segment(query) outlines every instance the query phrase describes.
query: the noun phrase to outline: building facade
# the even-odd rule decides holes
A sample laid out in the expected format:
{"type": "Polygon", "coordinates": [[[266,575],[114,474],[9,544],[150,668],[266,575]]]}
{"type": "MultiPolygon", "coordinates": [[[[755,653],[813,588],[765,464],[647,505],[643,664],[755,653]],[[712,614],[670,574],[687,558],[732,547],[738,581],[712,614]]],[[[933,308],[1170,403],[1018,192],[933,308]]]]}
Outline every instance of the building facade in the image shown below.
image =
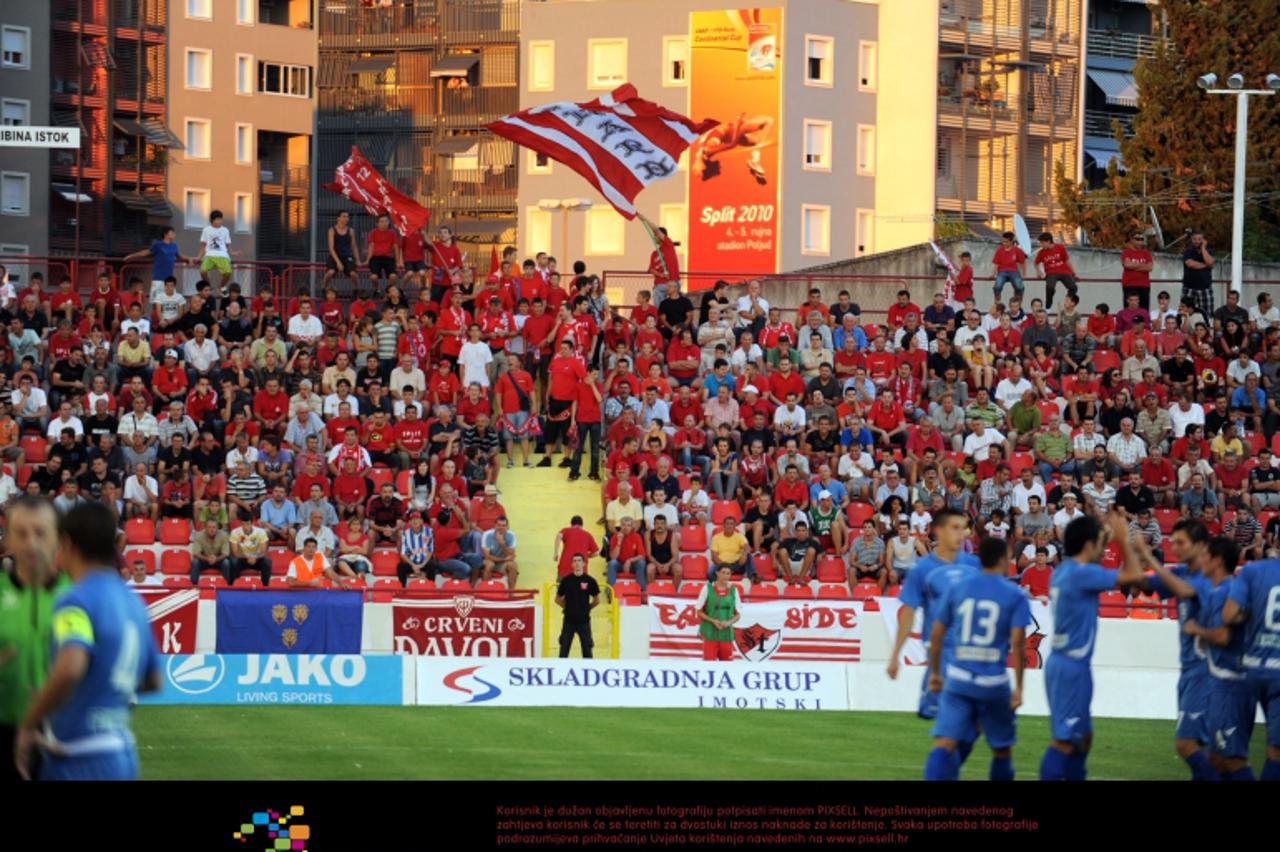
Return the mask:
{"type": "Polygon", "coordinates": [[[1089,5],[1086,50],[1086,82],[1083,98],[1083,118],[1084,138],[1082,172],[1091,189],[1102,186],[1111,160],[1121,160],[1117,130],[1124,136],[1132,136],[1131,126],[1137,107],[1138,90],[1132,73],[1137,60],[1153,56],[1163,37],[1163,26],[1155,0],[1147,3],[1136,0],[1094,0],[1089,5]]]}
{"type": "Polygon", "coordinates": [[[1054,169],[1061,164],[1069,177],[1078,177],[1080,166],[1082,59],[1085,40],[1083,0],[940,0],[938,32],[936,190],[938,213],[1001,230],[1011,227],[1014,213],[1022,214],[1031,231],[1053,230],[1060,213],[1053,196],[1054,169]]]}
{"type": "MultiPolygon", "coordinates": [[[[876,251],[876,178],[877,142],[878,15],[876,3],[841,0],[776,0],[766,8],[780,11],[781,36],[777,45],[780,92],[740,113],[750,123],[757,113],[776,122],[765,145],[777,147],[777,174],[760,171],[756,180],[777,185],[775,252],[761,252],[755,273],[768,273],[876,251]]],[[[710,63],[704,66],[691,39],[692,28],[724,27],[739,11],[718,0],[550,0],[524,4],[521,36],[520,109],[557,101],[589,101],[628,81],[646,98],[693,118],[734,122],[735,114],[720,114],[714,85],[734,86],[735,70],[706,81],[701,75],[718,73],[710,63]]],[[[571,260],[584,259],[592,271],[645,269],[653,245],[640,223],[626,223],[586,181],[563,165],[544,161],[521,149],[519,169],[520,246],[527,255],[542,250],[571,260]],[[569,200],[590,199],[590,210],[572,209],[569,200]]],[[[641,213],[670,232],[686,264],[702,218],[718,213],[700,184],[707,179],[685,152],[677,174],[649,186],[636,200],[641,213]]],[[[723,174],[741,173],[746,157],[724,161],[723,174]]],[[[697,264],[702,272],[713,272],[714,258],[697,264]]]]}
{"type": "MultiPolygon", "coordinates": [[[[49,5],[40,3],[5,4],[0,10],[0,38],[3,50],[0,60],[0,125],[45,126],[50,125],[49,56],[51,19],[49,5]]],[[[8,148],[0,151],[0,255],[44,255],[48,247],[48,229],[45,217],[38,212],[47,206],[50,160],[48,149],[8,148]]]]}
{"type": "Polygon", "coordinates": [[[313,147],[316,101],[317,40],[311,0],[171,0],[168,48],[169,75],[168,108],[173,128],[183,145],[169,157],[167,194],[183,253],[191,255],[199,250],[199,236],[212,210],[221,210],[240,261],[307,258],[311,254],[314,171],[313,147]]]}
{"type": "MultiPolygon", "coordinates": [[[[485,124],[516,110],[520,15],[520,0],[394,0],[388,3],[370,3],[359,0],[323,0],[319,16],[318,131],[318,180],[326,183],[355,146],[401,191],[432,211],[432,225],[451,224],[471,261],[487,269],[489,245],[515,239],[516,167],[515,146],[483,129],[485,124]]],[[[372,226],[372,219],[339,195],[322,191],[317,199],[319,258],[324,257],[324,234],[339,210],[352,211],[354,225],[362,235],[372,226]]]]}

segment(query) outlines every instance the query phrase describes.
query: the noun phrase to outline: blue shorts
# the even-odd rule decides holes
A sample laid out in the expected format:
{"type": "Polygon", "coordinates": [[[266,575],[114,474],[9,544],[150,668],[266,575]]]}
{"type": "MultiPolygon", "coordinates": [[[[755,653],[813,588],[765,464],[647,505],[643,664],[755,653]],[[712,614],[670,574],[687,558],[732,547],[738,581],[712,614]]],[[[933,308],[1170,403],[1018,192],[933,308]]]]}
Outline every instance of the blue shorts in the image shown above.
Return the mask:
{"type": "Polygon", "coordinates": [[[1177,694],[1178,718],[1175,737],[1180,740],[1190,740],[1205,744],[1211,742],[1212,729],[1208,722],[1210,696],[1214,689],[1213,679],[1203,670],[1183,671],[1178,681],[1177,694]]]}
{"type": "Polygon", "coordinates": [[[41,764],[40,779],[44,781],[127,781],[138,780],[139,766],[136,752],[131,751],[116,751],[61,758],[53,757],[46,753],[41,764]]]}
{"type": "Polygon", "coordinates": [[[1092,734],[1090,709],[1093,687],[1090,666],[1086,663],[1079,663],[1059,653],[1050,655],[1045,665],[1045,681],[1047,697],[1050,709],[1051,735],[1054,740],[1079,745],[1085,736],[1092,734]]]}
{"type": "Polygon", "coordinates": [[[1253,692],[1253,700],[1262,706],[1266,721],[1267,745],[1280,748],[1280,679],[1274,678],[1251,678],[1247,681],[1253,692]]]}
{"type": "Polygon", "coordinates": [[[1255,717],[1255,693],[1246,683],[1233,683],[1214,678],[1209,703],[1209,727],[1212,737],[1209,748],[1212,753],[1228,758],[1248,758],[1250,741],[1255,717]]]}
{"type": "MultiPolygon", "coordinates": [[[[530,416],[530,412],[518,411],[505,414],[505,416],[510,425],[516,429],[523,429],[530,416]]],[[[532,437],[526,431],[523,435],[519,435],[507,428],[502,428],[502,435],[505,440],[517,440],[532,437]]]]}
{"type": "Polygon", "coordinates": [[[939,698],[937,718],[931,733],[933,737],[943,737],[962,742],[973,742],[981,732],[992,749],[1003,749],[1013,746],[1016,741],[1016,727],[1015,714],[1010,705],[1010,690],[994,691],[991,697],[981,698],[944,688],[939,698]]]}

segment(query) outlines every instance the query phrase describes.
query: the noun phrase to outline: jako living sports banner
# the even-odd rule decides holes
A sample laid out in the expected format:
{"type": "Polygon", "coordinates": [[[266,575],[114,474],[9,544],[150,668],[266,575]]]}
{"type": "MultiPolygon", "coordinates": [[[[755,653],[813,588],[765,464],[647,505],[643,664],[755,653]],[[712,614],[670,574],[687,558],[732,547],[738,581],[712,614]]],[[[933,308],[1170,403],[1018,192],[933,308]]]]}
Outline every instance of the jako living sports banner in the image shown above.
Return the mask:
{"type": "Polygon", "coordinates": [[[688,266],[689,270],[745,275],[777,272],[779,235],[780,107],[783,33],[781,9],[748,8],[737,10],[692,12],[691,16],[690,115],[715,115],[721,123],[702,134],[689,150],[689,185],[688,266]]]}
{"type": "MultiPolygon", "coordinates": [[[[862,604],[849,600],[787,600],[739,603],[743,616],[734,626],[735,658],[756,662],[770,661],[855,662],[860,661],[862,604]]],[[[650,596],[650,657],[702,658],[702,642],[699,632],[699,619],[694,599],[650,596]]]]}

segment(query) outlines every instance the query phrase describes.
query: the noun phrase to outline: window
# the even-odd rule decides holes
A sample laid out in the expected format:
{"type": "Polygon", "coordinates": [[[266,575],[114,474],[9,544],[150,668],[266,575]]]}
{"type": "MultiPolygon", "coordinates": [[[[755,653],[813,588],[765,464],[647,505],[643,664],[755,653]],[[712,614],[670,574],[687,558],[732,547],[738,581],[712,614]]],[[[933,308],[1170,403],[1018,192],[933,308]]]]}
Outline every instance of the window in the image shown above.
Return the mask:
{"type": "Polygon", "coordinates": [[[307,66],[292,65],[270,62],[259,62],[259,80],[258,91],[262,93],[296,97],[310,97],[311,87],[311,68],[307,66]]]}
{"type": "Polygon", "coordinates": [[[860,208],[856,212],[856,226],[855,257],[870,254],[874,251],[874,211],[860,208]]]}
{"type": "Polygon", "coordinates": [[[528,91],[550,91],[554,89],[555,71],[555,45],[553,41],[531,41],[529,45],[529,70],[528,91]]]}
{"type": "Polygon", "coordinates": [[[26,100],[5,98],[0,101],[0,126],[28,126],[30,122],[30,102],[26,100]]]}
{"type": "Polygon", "coordinates": [[[528,149],[526,152],[527,156],[527,164],[526,173],[532,175],[548,175],[552,173],[552,160],[545,154],[528,149]]]}
{"type": "Polygon", "coordinates": [[[257,0],[236,0],[236,20],[237,24],[252,26],[256,23],[257,0]]]}
{"type": "Polygon", "coordinates": [[[551,246],[551,231],[552,215],[550,211],[543,210],[538,207],[527,207],[526,212],[526,245],[528,254],[533,254],[539,251],[549,251],[551,246]]]}
{"type": "Polygon", "coordinates": [[[832,37],[820,36],[806,36],[806,62],[805,81],[806,85],[831,87],[833,82],[834,44],[832,37]]]}
{"type": "Polygon", "coordinates": [[[247,234],[252,232],[253,218],[253,195],[248,193],[235,193],[234,220],[234,231],[238,233],[247,234]]]}
{"type": "Polygon", "coordinates": [[[668,36],[663,38],[663,86],[688,86],[688,79],[689,44],[687,36],[668,36]]]}
{"type": "Polygon", "coordinates": [[[823,205],[802,205],[802,254],[811,255],[829,255],[829,237],[830,207],[823,205]]]}
{"type": "Polygon", "coordinates": [[[684,256],[685,251],[687,224],[687,210],[685,204],[661,204],[659,210],[659,226],[665,228],[671,241],[681,244],[676,247],[677,254],[684,256]]]}
{"type": "Polygon", "coordinates": [[[585,211],[585,255],[620,255],[624,254],[625,238],[625,220],[610,207],[606,208],[595,208],[585,211]]]}
{"type": "Polygon", "coordinates": [[[627,75],[627,41],[623,39],[590,39],[588,43],[588,88],[593,90],[612,89],[626,81],[627,75]]]}
{"type": "Polygon", "coordinates": [[[0,45],[2,49],[0,56],[0,67],[26,70],[30,68],[30,51],[31,31],[29,27],[11,26],[3,26],[0,30],[0,45]]]}
{"type": "Polygon", "coordinates": [[[186,53],[186,88],[193,89],[210,90],[212,86],[212,51],[205,49],[187,48],[186,53]]]}
{"type": "Polygon", "coordinates": [[[804,161],[803,168],[807,171],[821,171],[830,172],[832,160],[832,124],[828,121],[811,120],[804,120],[804,161]]]}
{"type": "Polygon", "coordinates": [[[253,125],[237,123],[235,127],[235,160],[237,164],[251,164],[254,156],[254,142],[253,125]]]}
{"type": "Polygon", "coordinates": [[[186,157],[190,160],[207,160],[211,158],[211,124],[209,120],[188,118],[185,121],[185,139],[186,157]]]}
{"type": "Polygon", "coordinates": [[[26,173],[4,171],[0,173],[0,214],[18,216],[29,216],[30,175],[26,173]]]}
{"type": "Polygon", "coordinates": [[[206,20],[212,20],[212,10],[213,0],[186,0],[186,17],[190,18],[206,20]]]}
{"type": "Polygon", "coordinates": [[[253,95],[253,76],[254,60],[252,55],[242,54],[236,54],[236,94],[243,95],[253,95]]]}
{"type": "Polygon", "coordinates": [[[859,41],[859,90],[866,92],[875,92],[878,85],[878,51],[876,42],[859,41]]]}
{"type": "Polygon", "coordinates": [[[187,230],[202,230],[208,223],[208,219],[211,208],[211,192],[206,189],[196,189],[186,188],[184,192],[184,225],[187,230]]]}
{"type": "Polygon", "coordinates": [[[859,124],[857,130],[857,174],[864,176],[874,176],[876,169],[876,138],[874,125],[865,125],[859,124]]]}
{"type": "Polygon", "coordinates": [[[935,163],[936,171],[936,176],[940,178],[949,178],[951,175],[951,140],[948,138],[939,138],[937,144],[936,159],[935,163]]]}

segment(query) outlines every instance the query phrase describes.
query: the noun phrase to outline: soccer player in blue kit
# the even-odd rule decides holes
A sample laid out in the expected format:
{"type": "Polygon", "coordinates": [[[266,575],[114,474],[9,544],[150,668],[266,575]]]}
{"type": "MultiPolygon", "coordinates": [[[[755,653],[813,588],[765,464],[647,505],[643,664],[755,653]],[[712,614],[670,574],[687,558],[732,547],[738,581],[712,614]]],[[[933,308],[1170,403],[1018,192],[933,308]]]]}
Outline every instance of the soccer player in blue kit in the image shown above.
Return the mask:
{"type": "Polygon", "coordinates": [[[1103,554],[1107,541],[1103,526],[1092,516],[1079,517],[1068,524],[1063,535],[1064,559],[1054,571],[1050,584],[1050,604],[1054,625],[1051,652],[1044,669],[1046,689],[1051,721],[1051,741],[1043,757],[1040,770],[1040,780],[1085,780],[1087,755],[1092,741],[1090,706],[1093,688],[1090,664],[1097,632],[1098,596],[1100,592],[1139,582],[1143,577],[1143,563],[1130,539],[1127,520],[1114,509],[1105,521],[1111,537],[1121,545],[1124,559],[1119,570],[1108,569],[1096,564],[1103,554]]]}
{"type": "MultiPolygon", "coordinates": [[[[951,583],[966,573],[976,573],[980,566],[977,558],[961,551],[968,528],[968,519],[963,513],[952,509],[942,509],[933,517],[932,528],[935,539],[935,550],[920,559],[908,573],[901,590],[897,633],[887,669],[890,679],[897,679],[903,647],[911,634],[917,609],[923,610],[922,635],[928,645],[934,607],[951,583]]],[[[929,687],[929,676],[927,670],[922,681],[918,713],[921,718],[932,719],[937,718],[940,693],[929,687]]],[[[970,744],[961,748],[962,756],[966,756],[970,744]]],[[[948,656],[944,653],[943,664],[948,663],[948,656]]]]}
{"type": "Polygon", "coordinates": [[[958,780],[961,762],[959,744],[976,740],[980,729],[992,750],[990,781],[1013,781],[1012,748],[1016,739],[1015,712],[1022,701],[1026,627],[1032,622],[1027,593],[1008,579],[1008,546],[1006,540],[987,537],[978,546],[982,571],[968,574],[955,582],[937,603],[930,631],[929,689],[940,693],[938,714],[932,733],[935,745],[926,762],[924,776],[927,781],[958,780]],[[1014,684],[1011,690],[1007,662],[1012,648],[1014,663],[1014,684]],[[950,659],[943,670],[943,647],[948,648],[950,659]]]}
{"type": "Polygon", "coordinates": [[[1242,662],[1254,701],[1262,704],[1266,722],[1267,739],[1266,758],[1259,780],[1280,782],[1280,558],[1251,562],[1243,567],[1233,580],[1222,613],[1222,623],[1229,625],[1242,625],[1245,639],[1242,662]]]}
{"type": "Polygon", "coordinates": [[[117,517],[107,505],[93,501],[73,508],[60,518],[57,561],[75,584],[53,604],[53,665],[45,686],[34,696],[15,737],[15,762],[20,773],[27,778],[34,749],[40,747],[44,752],[40,780],[134,780],[139,773],[136,746],[130,727],[130,713],[137,691],[157,690],[161,683],[159,656],[145,608],[140,599],[119,577],[116,566],[117,517]]]}
{"type": "Polygon", "coordinates": [[[1243,666],[1245,635],[1243,628],[1224,625],[1222,615],[1231,588],[1239,554],[1233,541],[1224,537],[1215,537],[1209,541],[1204,571],[1214,585],[1203,614],[1204,624],[1193,618],[1183,624],[1183,634],[1201,642],[1206,650],[1206,666],[1211,679],[1207,718],[1210,741],[1210,761],[1221,780],[1255,780],[1248,763],[1248,751],[1255,715],[1256,703],[1243,666]]]}
{"type": "MultiPolygon", "coordinates": [[[[1175,735],[1175,751],[1190,767],[1193,780],[1217,780],[1218,776],[1204,747],[1209,744],[1211,731],[1208,725],[1211,684],[1205,651],[1185,628],[1190,621],[1203,621],[1214,586],[1203,566],[1210,534],[1202,522],[1184,517],[1175,523],[1171,537],[1173,549],[1180,564],[1167,572],[1180,582],[1166,583],[1161,572],[1163,565],[1152,556],[1148,563],[1158,573],[1138,584],[1142,590],[1155,593],[1163,599],[1177,598],[1177,617],[1184,629],[1180,636],[1180,674],[1177,691],[1178,719],[1175,735]]],[[[1140,537],[1137,542],[1141,551],[1146,540],[1140,537]]]]}

